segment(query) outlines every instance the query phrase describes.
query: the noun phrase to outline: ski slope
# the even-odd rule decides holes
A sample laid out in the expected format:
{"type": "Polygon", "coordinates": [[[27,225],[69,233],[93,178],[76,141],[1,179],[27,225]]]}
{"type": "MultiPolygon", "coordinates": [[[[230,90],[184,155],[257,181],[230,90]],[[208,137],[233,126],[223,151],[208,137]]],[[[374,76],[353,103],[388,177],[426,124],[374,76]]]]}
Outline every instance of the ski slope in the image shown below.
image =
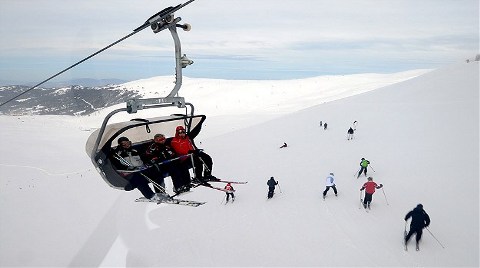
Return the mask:
{"type": "MultiPolygon", "coordinates": [[[[132,202],[141,195],[138,191],[124,192],[109,188],[94,170],[84,151],[84,144],[94,123],[99,124],[100,116],[77,118],[54,116],[12,117],[0,116],[2,131],[0,135],[5,153],[0,156],[1,175],[0,180],[0,266],[160,267],[195,266],[211,267],[284,266],[348,267],[353,266],[376,267],[396,266],[409,267],[479,267],[479,71],[478,62],[457,64],[422,74],[414,78],[352,96],[323,102],[305,109],[296,109],[266,121],[259,120],[260,112],[238,115],[240,119],[256,118],[259,124],[242,127],[234,115],[218,114],[207,120],[205,133],[198,137],[197,144],[213,157],[215,176],[226,179],[249,180],[247,185],[236,185],[236,202],[225,205],[223,192],[200,187],[180,198],[208,202],[198,208],[132,202]],[[419,252],[415,252],[412,239],[409,252],[403,251],[402,236],[405,226],[403,216],[421,202],[432,220],[429,229],[442,244],[444,249],[425,229],[419,252]],[[368,174],[385,187],[374,194],[371,211],[367,213],[360,206],[360,187],[367,180],[363,176],[356,180],[355,174],[362,156],[370,160],[373,168],[368,174]],[[323,202],[322,193],[328,173],[335,172],[339,194],[336,198],[331,190],[323,202]],[[267,201],[267,181],[273,175],[280,185],[273,199],[267,201]],[[358,125],[354,140],[347,141],[347,130],[356,119],[358,125]],[[319,127],[319,120],[329,123],[327,131],[319,127]],[[287,148],[279,149],[283,142],[288,144],[287,148]],[[230,125],[237,125],[233,131],[228,129],[230,125]]],[[[297,90],[297,102],[297,107],[303,107],[302,90],[297,90]]],[[[243,93],[233,89],[229,98],[234,99],[243,93]]],[[[248,106],[261,106],[262,98],[258,99],[248,106]]],[[[195,104],[202,107],[203,99],[197,98],[195,104]]],[[[360,81],[352,78],[350,86],[360,81]]],[[[212,100],[212,96],[205,96],[205,102],[212,100]]],[[[312,97],[306,93],[305,102],[312,97]]]]}

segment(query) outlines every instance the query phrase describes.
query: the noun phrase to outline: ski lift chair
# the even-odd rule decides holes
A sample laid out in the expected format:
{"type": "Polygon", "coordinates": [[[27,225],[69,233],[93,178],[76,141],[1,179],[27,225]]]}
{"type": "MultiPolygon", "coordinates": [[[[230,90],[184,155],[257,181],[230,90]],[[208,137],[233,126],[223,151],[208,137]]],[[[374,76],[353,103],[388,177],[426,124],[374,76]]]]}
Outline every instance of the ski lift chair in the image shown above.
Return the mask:
{"type": "MultiPolygon", "coordinates": [[[[112,154],[117,144],[117,139],[123,136],[128,137],[132,143],[132,147],[136,149],[139,153],[143,153],[146,149],[146,145],[150,143],[154,134],[161,133],[168,137],[175,135],[175,130],[176,126],[182,125],[188,130],[202,124],[206,120],[206,115],[172,115],[139,120],[135,119],[125,122],[110,124],[92,133],[88,139],[86,149],[93,163],[97,170],[108,185],[114,188],[124,190],[131,189],[128,179],[120,174],[111,162],[112,154]]],[[[167,173],[163,173],[164,178],[170,175],[167,173]]]]}
{"type": "MultiPolygon", "coordinates": [[[[117,145],[117,141],[118,137],[127,136],[132,143],[132,147],[137,149],[142,154],[145,150],[145,146],[152,141],[153,135],[161,133],[168,137],[174,136],[176,127],[182,125],[188,131],[199,125],[201,126],[206,119],[206,115],[194,115],[194,106],[190,103],[185,103],[184,97],[178,97],[178,92],[182,83],[182,69],[194,63],[184,55],[182,57],[180,42],[176,29],[177,27],[189,32],[191,28],[189,24],[177,24],[182,18],[176,17],[169,10],[171,9],[166,9],[148,19],[145,24],[149,24],[155,34],[165,29],[169,29],[173,38],[175,46],[176,71],[174,88],[167,96],[162,98],[140,99],[131,99],[126,102],[126,108],[117,109],[108,114],[104,120],[100,129],[93,132],[88,139],[86,145],[86,151],[96,169],[108,185],[117,189],[128,190],[132,189],[128,179],[120,174],[113,165],[111,161],[113,151],[117,145]],[[185,113],[142,119],[134,119],[124,122],[108,124],[108,122],[112,116],[120,112],[135,113],[139,110],[156,108],[172,107],[185,108],[185,113]],[[190,112],[187,111],[190,106],[190,112]]],[[[169,174],[162,174],[166,177],[169,174]]]]}

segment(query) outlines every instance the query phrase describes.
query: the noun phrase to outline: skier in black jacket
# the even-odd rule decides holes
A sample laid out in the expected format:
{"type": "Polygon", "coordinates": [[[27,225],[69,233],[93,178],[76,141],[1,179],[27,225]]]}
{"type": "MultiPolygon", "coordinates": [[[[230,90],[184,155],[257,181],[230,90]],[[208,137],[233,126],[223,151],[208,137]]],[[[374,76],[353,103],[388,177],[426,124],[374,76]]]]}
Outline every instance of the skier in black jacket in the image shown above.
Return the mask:
{"type": "Polygon", "coordinates": [[[269,186],[269,189],[267,197],[268,199],[272,198],[274,194],[275,186],[278,185],[278,182],[274,180],[274,177],[272,177],[267,181],[267,185],[269,186]]]}
{"type": "Polygon", "coordinates": [[[417,251],[418,249],[418,245],[422,235],[422,232],[423,228],[428,227],[430,223],[430,218],[428,214],[423,210],[423,206],[422,204],[418,204],[413,210],[407,213],[405,217],[405,221],[407,221],[411,216],[411,220],[410,229],[408,233],[405,237],[405,245],[407,244],[411,236],[415,233],[416,233],[416,241],[417,251]]]}

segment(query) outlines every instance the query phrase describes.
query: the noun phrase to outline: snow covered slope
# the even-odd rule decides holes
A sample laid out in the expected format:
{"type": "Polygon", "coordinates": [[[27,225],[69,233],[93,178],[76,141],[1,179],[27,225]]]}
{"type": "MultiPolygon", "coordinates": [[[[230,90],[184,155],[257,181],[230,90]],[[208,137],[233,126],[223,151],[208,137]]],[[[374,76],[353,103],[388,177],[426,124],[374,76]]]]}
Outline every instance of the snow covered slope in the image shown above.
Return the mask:
{"type": "MultiPolygon", "coordinates": [[[[477,267],[479,263],[479,86],[478,63],[463,63],[430,72],[418,77],[369,92],[295,111],[260,124],[229,132],[204,134],[197,141],[214,159],[214,174],[219,177],[249,180],[249,184],[236,186],[236,201],[232,204],[222,205],[224,194],[207,188],[197,188],[181,198],[208,202],[197,208],[132,202],[141,195],[136,191],[123,192],[110,189],[93,169],[83,149],[92,117],[75,121],[68,117],[0,117],[2,146],[5,153],[0,156],[1,173],[0,180],[0,266],[118,266],[122,267],[161,266],[396,266],[464,266],[477,267]],[[402,250],[402,239],[405,214],[421,202],[432,219],[429,229],[446,248],[441,247],[431,234],[425,230],[420,252],[402,250]],[[375,193],[370,213],[359,208],[360,188],[366,178],[354,178],[361,157],[369,158],[373,168],[368,173],[385,188],[375,193]],[[321,197],[325,179],[329,172],[335,172],[339,194],[336,198],[331,191],[324,202],[321,197]],[[266,201],[267,179],[272,175],[281,183],[273,199],[266,201]],[[355,119],[359,122],[353,142],[346,139],[346,131],[355,119]],[[319,120],[329,123],[327,131],[319,127],[319,120]],[[288,142],[288,148],[278,149],[283,142],[288,142]]],[[[226,122],[215,121],[226,129],[236,117],[231,114],[226,122]]],[[[203,101],[199,98],[194,104],[201,106],[203,101]]],[[[299,95],[298,107],[303,105],[299,95]]]]}

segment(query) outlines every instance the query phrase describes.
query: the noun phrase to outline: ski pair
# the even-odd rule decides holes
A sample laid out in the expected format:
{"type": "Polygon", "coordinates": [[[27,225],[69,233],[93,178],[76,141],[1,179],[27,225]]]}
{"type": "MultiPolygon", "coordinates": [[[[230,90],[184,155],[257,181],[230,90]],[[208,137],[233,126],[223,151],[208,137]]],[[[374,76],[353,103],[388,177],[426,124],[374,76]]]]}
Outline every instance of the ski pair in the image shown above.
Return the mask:
{"type": "Polygon", "coordinates": [[[227,193],[233,193],[234,191],[223,189],[225,188],[216,187],[209,183],[214,182],[226,183],[235,184],[245,184],[249,182],[245,181],[240,181],[226,180],[214,178],[213,179],[196,181],[197,182],[192,183],[190,187],[195,188],[199,186],[203,186],[209,188],[210,188],[221,191],[227,193]]]}
{"type": "Polygon", "coordinates": [[[223,189],[225,188],[216,187],[210,184],[211,181],[206,181],[208,182],[202,182],[194,184],[192,184],[192,188],[197,188],[195,187],[201,186],[213,189],[227,193],[233,193],[234,191],[223,189]]]}
{"type": "Polygon", "coordinates": [[[173,198],[169,198],[161,201],[159,201],[148,199],[144,197],[141,197],[137,199],[136,198],[135,202],[148,202],[160,204],[164,203],[165,204],[172,204],[183,205],[188,206],[197,207],[206,203],[206,202],[193,201],[189,200],[185,200],[173,198]]]}
{"type": "MultiPolygon", "coordinates": [[[[405,251],[408,251],[407,242],[406,238],[408,233],[407,232],[406,228],[407,224],[407,221],[405,221],[405,227],[403,236],[404,248],[405,251]]],[[[416,242],[416,251],[417,251],[421,250],[419,248],[419,244],[420,243],[416,242]]]]}
{"type": "Polygon", "coordinates": [[[208,181],[209,182],[219,182],[223,183],[238,184],[246,184],[249,182],[247,181],[237,181],[231,180],[217,179],[213,179],[208,181]]]}
{"type": "Polygon", "coordinates": [[[176,199],[169,195],[164,187],[151,179],[147,176],[140,172],[141,175],[151,183],[158,189],[160,190],[160,193],[156,193],[163,197],[159,200],[153,200],[143,197],[139,198],[134,201],[139,202],[151,202],[159,204],[162,203],[171,204],[186,205],[196,207],[206,203],[206,202],[193,201],[187,200],[176,199]]]}
{"type": "MultiPolygon", "coordinates": [[[[408,249],[407,244],[405,239],[406,235],[405,234],[404,241],[404,250],[407,251],[408,251],[408,249]]],[[[416,251],[417,251],[421,250],[419,249],[419,245],[420,244],[416,243],[416,251]]]]}

